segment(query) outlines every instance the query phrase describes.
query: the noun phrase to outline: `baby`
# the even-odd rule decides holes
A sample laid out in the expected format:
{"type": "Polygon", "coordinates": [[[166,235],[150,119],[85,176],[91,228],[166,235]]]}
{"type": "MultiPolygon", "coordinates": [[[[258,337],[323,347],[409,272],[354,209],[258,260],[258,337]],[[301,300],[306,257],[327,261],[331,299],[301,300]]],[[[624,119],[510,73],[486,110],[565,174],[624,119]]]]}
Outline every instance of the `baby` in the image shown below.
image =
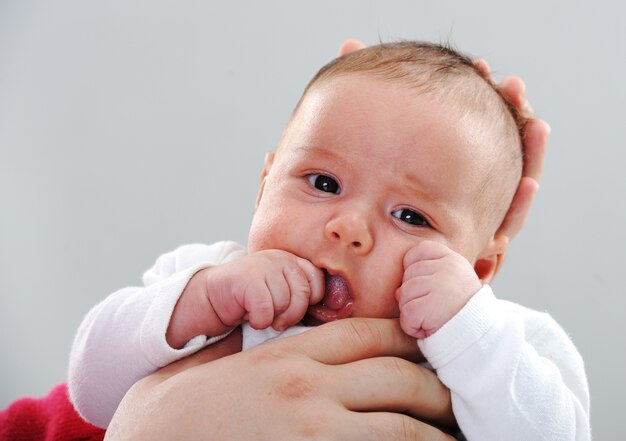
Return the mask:
{"type": "Polygon", "coordinates": [[[423,355],[452,394],[453,411],[467,440],[538,439],[590,439],[588,392],[582,359],[567,336],[550,316],[495,298],[488,284],[496,274],[507,246],[507,238],[496,234],[520,180],[522,166],[520,129],[525,121],[468,58],[448,48],[427,43],[405,42],[370,47],[337,59],[322,68],[306,88],[288,124],[275,154],[267,155],[246,250],[233,242],[185,246],[160,257],[145,275],[143,288],[126,288],[114,293],[90,311],[78,331],[70,360],[69,392],[78,411],[90,422],[106,428],[122,396],[138,379],[219,339],[243,323],[243,350],[270,338],[302,331],[298,323],[311,326],[347,317],[399,317],[403,331],[416,338],[423,355]]]}

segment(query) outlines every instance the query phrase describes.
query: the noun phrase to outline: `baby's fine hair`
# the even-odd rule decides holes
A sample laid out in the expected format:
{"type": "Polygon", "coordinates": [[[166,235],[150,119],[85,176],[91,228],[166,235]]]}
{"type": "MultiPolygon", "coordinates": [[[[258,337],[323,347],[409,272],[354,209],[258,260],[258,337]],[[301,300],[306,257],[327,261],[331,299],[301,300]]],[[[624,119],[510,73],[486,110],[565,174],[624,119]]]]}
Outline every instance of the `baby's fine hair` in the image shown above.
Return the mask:
{"type": "Polygon", "coordinates": [[[528,119],[506,99],[487,73],[480,70],[470,57],[446,45],[416,41],[401,41],[370,46],[337,58],[322,67],[307,85],[293,113],[295,115],[307,92],[317,84],[341,76],[356,74],[372,75],[383,80],[400,83],[417,92],[434,97],[456,112],[460,119],[471,115],[476,123],[482,136],[482,142],[492,148],[497,160],[483,182],[482,189],[477,201],[477,210],[481,212],[480,221],[490,223],[488,230],[494,232],[503,219],[514,195],[521,176],[523,150],[522,146],[523,130],[528,119]]]}

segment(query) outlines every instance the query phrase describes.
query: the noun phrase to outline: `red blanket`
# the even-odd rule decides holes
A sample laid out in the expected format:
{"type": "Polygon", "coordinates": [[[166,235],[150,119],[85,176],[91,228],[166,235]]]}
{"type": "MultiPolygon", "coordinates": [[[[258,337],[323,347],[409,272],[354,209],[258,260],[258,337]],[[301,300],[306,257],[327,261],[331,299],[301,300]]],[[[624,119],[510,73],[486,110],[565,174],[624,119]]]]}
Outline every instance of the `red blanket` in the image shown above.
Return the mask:
{"type": "Polygon", "coordinates": [[[42,398],[23,398],[14,402],[6,409],[0,411],[0,441],[68,441],[72,440],[91,441],[103,441],[105,431],[84,421],[75,410],[69,400],[66,384],[59,384],[48,395],[42,398]]]}

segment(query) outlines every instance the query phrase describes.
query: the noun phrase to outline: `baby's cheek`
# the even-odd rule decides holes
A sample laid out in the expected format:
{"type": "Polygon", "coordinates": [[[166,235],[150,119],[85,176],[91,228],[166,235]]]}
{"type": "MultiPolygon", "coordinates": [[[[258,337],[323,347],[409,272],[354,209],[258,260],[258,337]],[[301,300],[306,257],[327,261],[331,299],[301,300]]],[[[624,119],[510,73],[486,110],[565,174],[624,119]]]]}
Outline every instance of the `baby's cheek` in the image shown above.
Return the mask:
{"type": "Polygon", "coordinates": [[[379,279],[375,281],[373,279],[369,285],[373,297],[368,300],[369,305],[367,317],[384,318],[398,318],[400,314],[398,302],[396,299],[396,290],[401,286],[404,272],[402,264],[402,254],[385,260],[389,263],[385,271],[381,270],[377,272],[379,279]]]}
{"type": "Polygon", "coordinates": [[[382,318],[399,318],[399,309],[398,304],[393,293],[392,293],[381,298],[373,299],[353,311],[353,316],[361,317],[382,318]]]}
{"type": "Polygon", "coordinates": [[[284,240],[284,230],[278,222],[273,218],[269,216],[264,216],[263,213],[256,213],[249,232],[248,243],[248,251],[251,253],[269,249],[283,249],[281,242],[284,240]]]}
{"type": "Polygon", "coordinates": [[[384,318],[398,318],[400,313],[399,310],[399,306],[394,293],[394,295],[389,296],[389,298],[387,302],[387,305],[384,312],[384,318]]]}

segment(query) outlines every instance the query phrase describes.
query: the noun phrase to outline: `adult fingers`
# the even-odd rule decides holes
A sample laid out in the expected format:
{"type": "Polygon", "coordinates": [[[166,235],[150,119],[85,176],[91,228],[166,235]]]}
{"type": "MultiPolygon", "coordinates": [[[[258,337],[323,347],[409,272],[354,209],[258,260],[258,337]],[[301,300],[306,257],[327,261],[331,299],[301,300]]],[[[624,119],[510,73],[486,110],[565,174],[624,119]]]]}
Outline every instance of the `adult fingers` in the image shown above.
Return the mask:
{"type": "MultiPolygon", "coordinates": [[[[526,97],[526,90],[524,81],[520,78],[516,76],[509,76],[504,78],[498,86],[500,90],[509,102],[526,116],[532,115],[532,109],[526,97]]],[[[490,68],[485,59],[479,59],[474,61],[474,63],[477,69],[486,76],[491,77],[490,68]]]]}
{"type": "Polygon", "coordinates": [[[482,59],[478,59],[474,60],[474,62],[475,67],[484,75],[486,76],[490,76],[491,75],[490,71],[490,67],[486,60],[482,59]]]}
{"type": "MultiPolygon", "coordinates": [[[[524,149],[524,161],[521,181],[508,211],[496,235],[502,235],[511,239],[515,237],[522,228],[529,213],[531,205],[538,188],[538,184],[544,165],[545,153],[550,132],[550,126],[544,121],[533,117],[525,124],[523,141],[524,149]]],[[[532,115],[532,110],[526,98],[524,82],[520,78],[511,76],[504,79],[500,86],[502,92],[513,105],[528,115],[532,115]]]]}
{"type": "Polygon", "coordinates": [[[496,236],[502,235],[512,239],[517,235],[522,228],[529,213],[532,202],[538,189],[538,184],[535,179],[528,177],[522,177],[520,183],[513,199],[510,207],[503,221],[496,234],[496,236]]]}
{"type": "Polygon", "coordinates": [[[512,105],[521,111],[530,113],[531,111],[530,107],[526,99],[525,88],[525,84],[521,78],[514,76],[507,76],[501,83],[499,87],[501,91],[512,105]]]}
{"type": "Polygon", "coordinates": [[[455,439],[441,430],[428,423],[414,419],[409,416],[397,413],[380,411],[370,412],[358,412],[348,411],[343,407],[334,402],[330,402],[325,405],[324,411],[315,421],[313,425],[304,426],[300,431],[306,433],[307,439],[319,439],[349,441],[451,441],[455,439]]]}
{"type": "MultiPolygon", "coordinates": [[[[538,182],[543,168],[545,152],[550,131],[550,126],[543,120],[536,118],[531,118],[524,128],[524,165],[523,176],[531,177],[538,182]]],[[[525,86],[522,80],[517,77],[506,77],[500,86],[502,91],[510,102],[516,107],[529,115],[532,115],[532,110],[526,98],[525,91],[525,86]]]]}
{"type": "Polygon", "coordinates": [[[400,327],[399,320],[395,319],[349,318],[320,325],[302,334],[288,337],[272,343],[275,350],[302,354],[314,360],[331,365],[348,363],[354,361],[371,357],[388,356],[400,357],[409,360],[421,360],[421,355],[417,349],[416,341],[405,334],[400,327]]]}
{"type": "Polygon", "coordinates": [[[551,131],[550,127],[545,121],[538,119],[533,119],[527,123],[524,129],[524,137],[523,141],[524,147],[524,161],[523,176],[531,178],[539,182],[544,165],[545,154],[547,147],[548,139],[551,131]]]}
{"type": "Polygon", "coordinates": [[[456,425],[452,411],[450,391],[445,387],[433,372],[420,365],[395,357],[379,357],[374,359],[360,360],[347,364],[328,367],[332,380],[329,385],[336,399],[348,409],[361,412],[383,411],[403,413],[444,426],[451,427],[456,425]]]}
{"type": "Polygon", "coordinates": [[[339,57],[343,56],[355,51],[365,48],[365,45],[357,39],[348,39],[342,43],[339,49],[338,54],[339,57]]]}
{"type": "Polygon", "coordinates": [[[374,441],[384,440],[395,441],[453,441],[456,439],[435,427],[405,415],[395,413],[377,412],[370,412],[368,413],[352,413],[348,420],[349,425],[347,430],[350,431],[343,439],[374,441]],[[359,431],[358,436],[355,432],[356,427],[359,431]]]}

